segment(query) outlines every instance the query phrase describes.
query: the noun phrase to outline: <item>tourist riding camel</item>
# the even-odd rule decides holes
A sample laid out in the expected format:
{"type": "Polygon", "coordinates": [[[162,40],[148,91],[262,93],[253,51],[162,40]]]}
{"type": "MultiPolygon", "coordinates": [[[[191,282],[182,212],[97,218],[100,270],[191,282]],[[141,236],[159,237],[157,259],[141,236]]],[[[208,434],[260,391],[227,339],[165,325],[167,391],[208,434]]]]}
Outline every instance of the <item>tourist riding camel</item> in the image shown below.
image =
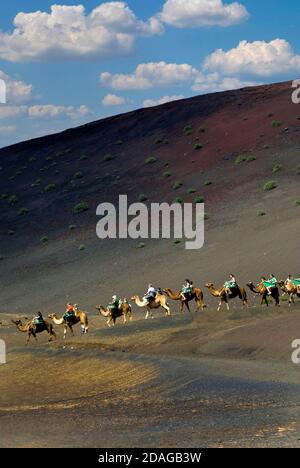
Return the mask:
{"type": "Polygon", "coordinates": [[[107,306],[107,310],[101,305],[96,306],[96,308],[99,312],[101,316],[107,317],[107,324],[110,328],[112,322],[113,326],[114,326],[118,317],[123,317],[123,322],[126,323],[128,318],[132,322],[132,308],[126,298],[122,300],[117,298],[117,296],[113,296],[113,302],[107,306]]]}
{"type": "MultiPolygon", "coordinates": [[[[253,282],[248,283],[247,285],[251,291],[255,293],[256,294],[261,295],[261,304],[262,306],[264,302],[267,306],[269,306],[268,297],[269,296],[268,291],[266,284],[268,285],[269,283],[266,279],[264,276],[260,282],[256,287],[253,282]]],[[[273,285],[270,290],[271,294],[270,295],[275,301],[275,306],[279,307],[280,305],[280,295],[278,287],[273,285]]]]}
{"type": "Polygon", "coordinates": [[[63,317],[66,322],[67,322],[73,319],[76,315],[75,307],[70,303],[68,303],[64,314],[63,317]]]}
{"type": "Polygon", "coordinates": [[[217,311],[220,311],[222,304],[226,305],[228,311],[229,311],[229,307],[228,300],[231,299],[237,298],[237,297],[242,300],[244,306],[250,307],[249,306],[246,290],[236,284],[234,288],[230,288],[230,293],[228,293],[229,287],[224,286],[218,289],[215,289],[213,283],[207,283],[205,286],[207,287],[212,296],[213,296],[219,299],[219,305],[217,311]]]}
{"type": "Polygon", "coordinates": [[[157,289],[150,283],[148,286],[147,292],[146,292],[144,296],[144,300],[149,304],[155,299],[157,293],[157,289]]]}
{"type": "Polygon", "coordinates": [[[181,294],[181,298],[182,296],[183,301],[185,301],[189,298],[192,293],[193,289],[193,281],[186,279],[182,287],[181,294]]]}
{"type": "Polygon", "coordinates": [[[232,294],[233,290],[237,288],[237,284],[235,276],[232,274],[229,275],[229,280],[225,282],[224,287],[226,292],[228,296],[232,294]]]}
{"type": "Polygon", "coordinates": [[[262,277],[262,282],[266,288],[267,290],[268,295],[272,295],[272,290],[277,288],[278,290],[278,282],[275,276],[276,275],[271,274],[268,280],[264,277],[262,277]]]}
{"type": "Polygon", "coordinates": [[[37,316],[33,318],[34,319],[24,325],[21,320],[11,320],[17,327],[20,332],[27,333],[26,346],[28,343],[32,335],[37,342],[37,337],[36,335],[46,331],[50,336],[48,341],[51,342],[56,336],[54,329],[52,324],[44,320],[40,311],[37,316]]]}
{"type": "Polygon", "coordinates": [[[199,288],[194,287],[193,282],[187,279],[182,289],[174,293],[171,288],[165,288],[163,292],[171,299],[176,301],[180,301],[180,310],[182,313],[184,306],[188,309],[189,313],[190,311],[189,302],[195,300],[197,306],[197,310],[204,310],[205,306],[204,301],[204,296],[202,290],[199,288]]]}
{"type": "Polygon", "coordinates": [[[149,315],[152,319],[153,317],[152,309],[157,309],[161,307],[165,310],[167,316],[170,316],[171,314],[170,308],[166,297],[163,293],[159,292],[157,292],[153,298],[149,300],[144,296],[141,300],[138,295],[133,296],[130,300],[134,301],[137,306],[141,308],[146,308],[147,312],[145,318],[148,319],[149,315]]]}

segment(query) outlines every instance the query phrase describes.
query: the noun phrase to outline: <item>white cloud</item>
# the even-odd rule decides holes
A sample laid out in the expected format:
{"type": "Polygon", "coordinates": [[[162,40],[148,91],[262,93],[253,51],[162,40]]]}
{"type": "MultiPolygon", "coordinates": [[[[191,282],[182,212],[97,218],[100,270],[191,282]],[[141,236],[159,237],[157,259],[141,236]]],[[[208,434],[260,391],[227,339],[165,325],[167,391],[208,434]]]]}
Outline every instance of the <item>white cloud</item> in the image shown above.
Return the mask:
{"type": "Polygon", "coordinates": [[[5,136],[6,135],[11,134],[16,132],[16,126],[12,125],[8,126],[0,126],[0,134],[5,136]]]}
{"type": "Polygon", "coordinates": [[[119,90],[143,90],[150,89],[156,86],[163,86],[183,84],[196,79],[200,72],[198,70],[187,64],[181,64],[167,63],[162,61],[162,62],[139,64],[133,74],[113,74],[106,72],[100,74],[100,82],[104,85],[119,90]]]}
{"type": "Polygon", "coordinates": [[[8,75],[0,69],[0,78],[5,82],[6,88],[6,97],[7,103],[12,104],[20,104],[25,103],[29,101],[33,98],[32,93],[33,88],[31,84],[28,84],[23,81],[8,75]]]}
{"type": "Polygon", "coordinates": [[[133,50],[136,36],[150,36],[163,33],[163,27],[158,19],[154,17],[145,22],[138,19],[125,2],[114,1],[101,4],[87,15],[83,5],[72,6],[60,5],[52,5],[50,13],[39,11],[31,13],[18,13],[13,21],[15,29],[11,32],[0,32],[0,58],[14,62],[29,61],[41,61],[53,58],[79,58],[83,57],[102,58],[130,54],[133,50]]]}
{"type": "Polygon", "coordinates": [[[83,105],[79,107],[69,106],[58,106],[50,104],[46,105],[38,105],[28,106],[24,105],[20,106],[0,106],[0,119],[10,118],[14,118],[26,115],[27,116],[35,119],[44,119],[51,118],[49,119],[67,118],[65,117],[75,120],[84,117],[90,113],[90,111],[87,107],[83,105]]]}
{"type": "Polygon", "coordinates": [[[164,5],[161,13],[159,17],[163,22],[176,27],[182,28],[186,28],[208,26],[222,26],[224,27],[239,23],[248,18],[249,14],[244,6],[237,2],[226,4],[221,0],[167,0],[164,5]]]}
{"type": "Polygon", "coordinates": [[[155,106],[168,103],[173,101],[180,100],[186,98],[182,95],[176,95],[172,96],[165,96],[161,98],[156,100],[150,99],[144,100],[143,104],[143,108],[144,106],[146,108],[155,106]]]}
{"type": "Polygon", "coordinates": [[[235,77],[223,77],[217,73],[212,73],[202,77],[201,79],[196,80],[192,87],[193,91],[206,93],[224,91],[243,88],[245,87],[254,86],[260,84],[256,82],[244,80],[241,80],[235,77]]]}
{"type": "Polygon", "coordinates": [[[237,47],[226,52],[220,48],[207,57],[204,63],[204,69],[213,71],[217,71],[227,75],[242,74],[250,74],[258,76],[266,77],[300,70],[300,56],[294,53],[290,44],[286,40],[276,39],[270,42],[256,41],[251,43],[246,41],[241,41],[237,47]]]}
{"type": "Polygon", "coordinates": [[[105,106],[119,106],[124,105],[129,101],[125,98],[114,94],[107,94],[102,100],[102,104],[105,106]]]}
{"type": "Polygon", "coordinates": [[[36,118],[50,118],[54,119],[56,118],[67,117],[73,119],[77,119],[85,116],[90,113],[89,109],[83,105],[77,108],[70,106],[58,106],[49,104],[47,105],[37,105],[28,107],[27,111],[29,117],[36,118]]]}

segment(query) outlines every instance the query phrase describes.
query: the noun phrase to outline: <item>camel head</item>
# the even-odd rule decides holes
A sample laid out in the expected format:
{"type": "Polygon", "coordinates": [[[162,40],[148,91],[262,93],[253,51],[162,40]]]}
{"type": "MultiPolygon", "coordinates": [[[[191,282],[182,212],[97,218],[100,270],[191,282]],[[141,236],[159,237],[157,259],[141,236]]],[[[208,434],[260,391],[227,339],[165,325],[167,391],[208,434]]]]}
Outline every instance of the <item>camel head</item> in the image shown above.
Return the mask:
{"type": "Polygon", "coordinates": [[[57,319],[57,315],[54,313],[51,314],[50,315],[49,313],[48,318],[53,319],[53,318],[57,319]]]}
{"type": "Polygon", "coordinates": [[[101,305],[98,305],[95,307],[97,311],[98,310],[100,312],[102,311],[100,310],[105,310],[105,307],[104,306],[100,304],[101,305]]]}
{"type": "Polygon", "coordinates": [[[213,287],[214,286],[213,283],[210,282],[210,283],[205,284],[205,287],[209,289],[213,287]]]}
{"type": "Polygon", "coordinates": [[[134,295],[136,296],[132,296],[131,299],[132,301],[136,301],[138,298],[138,296],[134,295]]]}
{"type": "Polygon", "coordinates": [[[22,321],[19,319],[17,320],[11,320],[11,322],[17,326],[20,325],[22,325],[22,321]]]}

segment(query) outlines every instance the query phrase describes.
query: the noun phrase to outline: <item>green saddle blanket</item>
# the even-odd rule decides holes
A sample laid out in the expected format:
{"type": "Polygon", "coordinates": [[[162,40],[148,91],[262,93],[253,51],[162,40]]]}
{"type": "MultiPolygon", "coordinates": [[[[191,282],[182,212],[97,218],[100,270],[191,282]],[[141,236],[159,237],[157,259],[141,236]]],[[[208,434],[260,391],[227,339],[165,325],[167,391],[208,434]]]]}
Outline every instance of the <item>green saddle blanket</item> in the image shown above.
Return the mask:
{"type": "Polygon", "coordinates": [[[185,294],[191,294],[193,289],[192,287],[183,287],[182,289],[182,293],[185,294]]]}
{"type": "Polygon", "coordinates": [[[300,285],[300,279],[295,279],[294,278],[293,283],[296,287],[300,285]]]}
{"type": "Polygon", "coordinates": [[[225,284],[226,288],[232,289],[236,288],[237,284],[236,283],[230,284],[231,283],[227,281],[225,284]]]}

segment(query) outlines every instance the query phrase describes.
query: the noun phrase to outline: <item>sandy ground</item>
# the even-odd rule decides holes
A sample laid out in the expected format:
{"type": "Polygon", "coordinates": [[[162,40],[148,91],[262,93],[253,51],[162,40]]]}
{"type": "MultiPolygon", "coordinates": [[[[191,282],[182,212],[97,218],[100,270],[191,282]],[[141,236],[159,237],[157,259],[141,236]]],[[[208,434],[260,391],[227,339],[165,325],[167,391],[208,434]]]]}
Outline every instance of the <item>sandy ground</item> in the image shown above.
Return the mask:
{"type": "Polygon", "coordinates": [[[92,317],[90,335],[80,337],[78,329],[74,338],[69,337],[63,342],[61,329],[57,329],[58,337],[56,343],[48,344],[46,336],[39,336],[39,342],[24,346],[26,336],[18,333],[9,325],[10,316],[5,317],[0,336],[6,340],[8,349],[8,363],[0,367],[0,447],[45,447],[216,447],[299,446],[300,431],[299,366],[291,363],[291,342],[296,338],[300,323],[300,303],[291,310],[284,305],[279,309],[254,306],[244,311],[236,304],[229,313],[224,311],[217,313],[214,308],[208,308],[204,313],[176,314],[168,318],[159,313],[153,320],[145,321],[141,312],[136,311],[133,322],[123,325],[120,320],[115,329],[107,329],[103,317],[92,317]]]}

